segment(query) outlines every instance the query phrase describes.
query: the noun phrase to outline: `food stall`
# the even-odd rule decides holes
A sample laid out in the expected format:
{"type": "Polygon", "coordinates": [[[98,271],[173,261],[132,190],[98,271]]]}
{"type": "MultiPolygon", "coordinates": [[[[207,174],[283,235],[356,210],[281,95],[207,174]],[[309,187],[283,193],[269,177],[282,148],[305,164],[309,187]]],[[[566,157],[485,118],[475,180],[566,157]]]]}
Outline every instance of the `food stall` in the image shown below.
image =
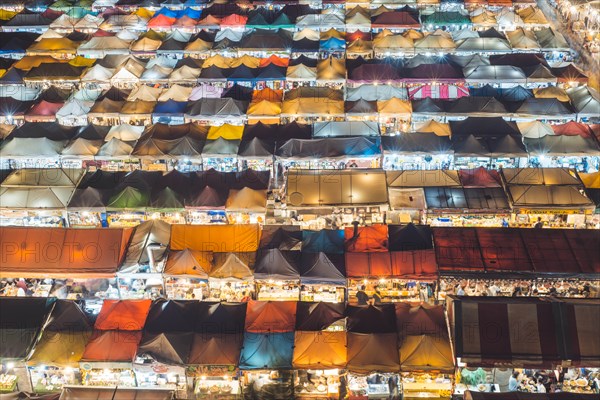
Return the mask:
{"type": "Polygon", "coordinates": [[[382,222],[387,208],[387,189],[385,183],[385,173],[381,170],[368,169],[360,170],[309,170],[293,169],[288,171],[286,186],[286,205],[288,211],[296,211],[309,229],[312,225],[316,229],[321,229],[325,227],[325,217],[333,220],[337,226],[348,226],[355,220],[360,220],[366,223],[377,223],[382,222]]]}
{"type": "Polygon", "coordinates": [[[211,252],[206,252],[187,249],[179,251],[170,251],[165,266],[163,273],[165,282],[165,292],[168,299],[193,299],[202,300],[209,297],[208,274],[212,268],[212,264],[213,256],[211,252]]]}
{"type": "Polygon", "coordinates": [[[246,296],[252,297],[254,293],[254,277],[250,267],[254,262],[255,253],[250,252],[244,253],[213,253],[213,268],[209,275],[209,282],[210,292],[208,300],[215,301],[225,301],[230,302],[235,301],[239,301],[246,296]]]}
{"type": "Polygon", "coordinates": [[[531,227],[540,220],[545,227],[559,228],[564,227],[586,227],[586,216],[593,214],[596,205],[585,194],[583,183],[579,180],[574,171],[561,168],[517,168],[513,169],[501,169],[503,184],[506,189],[512,212],[510,226],[531,227]]]}
{"type": "Polygon", "coordinates": [[[94,324],[94,330],[89,341],[86,346],[79,364],[81,372],[82,385],[86,386],[113,387],[137,387],[137,382],[132,363],[142,336],[142,330],[151,305],[151,300],[105,300],[102,305],[94,324]]]}
{"type": "Polygon", "coordinates": [[[300,264],[300,280],[301,284],[300,297],[301,301],[344,302],[345,298],[346,281],[344,263],[344,256],[340,254],[327,254],[323,252],[313,253],[302,252],[300,264]]]}
{"type": "Polygon", "coordinates": [[[254,279],[256,283],[256,298],[259,300],[276,300],[280,301],[291,300],[297,301],[300,297],[300,252],[275,249],[262,249],[257,252],[257,255],[254,272],[254,279]]]}
{"type": "Polygon", "coordinates": [[[452,165],[454,156],[454,152],[449,137],[442,136],[429,132],[418,132],[414,133],[402,133],[396,136],[382,136],[383,160],[383,169],[388,170],[420,170],[445,169],[452,165]]]}
{"type": "Polygon", "coordinates": [[[57,300],[53,305],[48,322],[45,326],[41,336],[28,359],[28,370],[35,393],[47,393],[60,392],[64,385],[76,385],[81,383],[81,376],[78,364],[91,334],[91,324],[81,308],[74,301],[57,300]]]}
{"type": "Polygon", "coordinates": [[[239,190],[231,189],[229,192],[225,207],[229,223],[232,224],[256,223],[261,224],[265,222],[267,199],[267,189],[259,190],[245,187],[239,190]]]}
{"type": "Polygon", "coordinates": [[[0,346],[0,393],[23,391],[32,392],[31,381],[28,376],[26,366],[23,362],[28,356],[36,340],[40,330],[47,319],[50,308],[45,298],[13,298],[0,297],[0,306],[2,310],[2,317],[0,321],[0,329],[5,333],[2,338],[2,346],[0,346]]]}

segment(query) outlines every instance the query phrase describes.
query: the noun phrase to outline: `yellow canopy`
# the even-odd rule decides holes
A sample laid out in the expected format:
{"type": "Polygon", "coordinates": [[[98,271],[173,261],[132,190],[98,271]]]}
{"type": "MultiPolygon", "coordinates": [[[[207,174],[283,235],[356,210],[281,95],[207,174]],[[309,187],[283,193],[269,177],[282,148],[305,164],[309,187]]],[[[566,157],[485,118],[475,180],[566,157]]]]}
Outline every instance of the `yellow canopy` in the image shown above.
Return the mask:
{"type": "Polygon", "coordinates": [[[49,56],[26,56],[22,58],[13,64],[13,67],[22,70],[27,71],[33,68],[37,67],[43,63],[63,63],[68,61],[66,60],[59,60],[52,57],[48,55],[49,56]]]}
{"type": "Polygon", "coordinates": [[[421,335],[417,336],[407,336],[399,347],[401,371],[440,371],[449,373],[454,370],[454,365],[451,347],[448,339],[434,335],[421,335]]]}
{"type": "Polygon", "coordinates": [[[134,14],[140,17],[148,20],[152,18],[155,12],[152,10],[145,8],[138,8],[135,12],[134,14]]]}
{"type": "Polygon", "coordinates": [[[449,124],[445,123],[441,123],[432,119],[423,123],[418,125],[416,129],[417,132],[431,132],[439,136],[450,136],[451,134],[449,124]]]}
{"type": "Polygon", "coordinates": [[[239,140],[242,138],[244,127],[227,124],[224,124],[220,126],[211,126],[208,132],[207,139],[210,140],[221,138],[228,140],[239,140]]]}
{"type": "Polygon", "coordinates": [[[87,343],[91,335],[91,332],[58,332],[45,330],[42,335],[39,341],[35,346],[33,352],[28,361],[28,364],[35,365],[72,366],[79,362],[84,352],[87,343]]]}
{"type": "Polygon", "coordinates": [[[89,67],[93,66],[96,60],[96,59],[87,58],[79,56],[76,56],[76,57],[69,61],[69,64],[76,67],[89,67]]]}
{"type": "Polygon", "coordinates": [[[202,68],[207,68],[213,66],[215,66],[219,68],[230,68],[231,58],[222,56],[223,55],[217,54],[205,59],[202,65],[202,68]]]}
{"type": "Polygon", "coordinates": [[[295,334],[293,358],[292,364],[294,368],[305,369],[325,369],[344,368],[347,362],[346,337],[346,332],[323,332],[317,331],[313,332],[305,331],[297,331],[295,334]]]}
{"type": "Polygon", "coordinates": [[[203,279],[208,279],[208,274],[211,270],[212,257],[212,253],[208,252],[187,249],[180,251],[170,251],[164,270],[164,274],[169,275],[186,276],[190,276],[203,279]]]}
{"type": "Polygon", "coordinates": [[[253,68],[257,68],[260,66],[260,62],[261,62],[260,58],[247,55],[243,55],[243,56],[231,59],[230,64],[230,68],[235,68],[241,65],[245,65],[246,67],[253,68]]]}
{"type": "Polygon", "coordinates": [[[20,12],[3,9],[0,9],[0,20],[6,21],[11,19],[19,13],[20,12]]]}
{"type": "Polygon", "coordinates": [[[274,102],[266,100],[255,101],[251,102],[247,111],[247,115],[262,116],[278,116],[281,112],[281,102],[274,102]]]}
{"type": "Polygon", "coordinates": [[[600,189],[600,172],[596,172],[592,173],[579,173],[580,178],[584,184],[585,187],[591,189],[600,189]]]}
{"type": "Polygon", "coordinates": [[[76,51],[79,45],[78,43],[66,38],[47,38],[36,42],[27,49],[27,53],[36,53],[57,52],[70,53],[75,54],[76,51]]]}
{"type": "Polygon", "coordinates": [[[323,114],[334,115],[340,115],[344,114],[344,100],[332,100],[328,98],[296,98],[296,99],[284,101],[282,108],[282,114],[287,115],[319,115],[323,114]]]}
{"type": "Polygon", "coordinates": [[[243,252],[256,251],[258,247],[260,233],[258,224],[236,225],[189,225],[175,224],[171,226],[171,233],[170,246],[171,250],[182,250],[187,249],[204,251],[223,252],[243,252]]]}
{"type": "Polygon", "coordinates": [[[381,100],[377,101],[377,109],[380,114],[393,114],[396,116],[406,116],[410,117],[412,111],[412,107],[410,101],[404,100],[397,98],[391,98],[388,100],[381,100]]]}
{"type": "Polygon", "coordinates": [[[544,88],[537,88],[533,89],[533,93],[535,98],[554,98],[562,102],[569,102],[570,99],[565,90],[556,86],[549,86],[544,88]]]}

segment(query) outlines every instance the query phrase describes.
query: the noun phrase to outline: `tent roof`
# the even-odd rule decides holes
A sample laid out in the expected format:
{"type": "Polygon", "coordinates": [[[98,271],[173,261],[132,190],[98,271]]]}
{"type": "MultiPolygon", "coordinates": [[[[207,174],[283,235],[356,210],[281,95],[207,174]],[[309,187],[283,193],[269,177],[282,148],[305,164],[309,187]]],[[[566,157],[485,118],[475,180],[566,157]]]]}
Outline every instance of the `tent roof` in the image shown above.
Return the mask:
{"type": "Polygon", "coordinates": [[[171,250],[183,250],[187,248],[194,250],[209,251],[232,252],[242,251],[243,252],[254,251],[257,249],[259,240],[259,228],[257,224],[237,225],[187,225],[175,224],[171,226],[171,235],[170,246],[171,250]]]}
{"type": "Polygon", "coordinates": [[[407,336],[401,342],[399,351],[400,353],[400,363],[402,371],[444,371],[451,374],[454,370],[454,361],[449,339],[442,339],[437,335],[419,335],[417,336],[407,336]]]}
{"type": "Polygon", "coordinates": [[[331,325],[345,318],[345,305],[341,303],[313,302],[297,302],[296,322],[295,331],[313,331],[317,332],[325,329],[331,325]]]}
{"type": "Polygon", "coordinates": [[[193,342],[188,361],[190,364],[207,365],[238,365],[244,336],[240,333],[219,333],[215,334],[195,333],[193,342]]]}
{"type": "Polygon", "coordinates": [[[257,256],[254,273],[255,279],[267,279],[290,280],[298,280],[300,277],[299,269],[300,259],[300,253],[295,251],[283,251],[275,248],[273,249],[260,249],[257,256]]]}
{"type": "Polygon", "coordinates": [[[444,186],[448,187],[457,186],[461,186],[460,180],[457,171],[447,170],[433,170],[429,171],[421,171],[417,174],[407,171],[386,171],[386,176],[388,187],[419,187],[444,186]]]}
{"type": "Polygon", "coordinates": [[[234,333],[238,333],[244,331],[244,323],[247,312],[247,303],[231,303],[209,302],[203,301],[197,304],[198,313],[195,319],[195,332],[200,334],[209,335],[234,333]]]}
{"type": "Polygon", "coordinates": [[[296,332],[294,346],[293,367],[305,369],[308,368],[323,368],[327,369],[332,368],[344,368],[347,362],[346,339],[346,332],[328,332],[329,340],[323,340],[320,332],[296,332]]]}
{"type": "Polygon", "coordinates": [[[187,364],[193,337],[193,332],[173,332],[169,333],[144,333],[137,350],[137,356],[151,356],[153,360],[161,363],[173,365],[180,365],[187,364]]]}
{"type": "Polygon", "coordinates": [[[290,369],[292,365],[294,334],[293,332],[279,333],[258,333],[246,332],[244,335],[244,342],[240,356],[240,369],[245,370],[260,369],[258,370],[269,369],[290,369]]]}
{"type": "Polygon", "coordinates": [[[81,360],[88,361],[121,362],[131,362],[135,355],[137,348],[142,336],[142,332],[138,331],[128,332],[130,331],[115,330],[109,331],[95,330],[86,346],[81,360]]]}
{"type": "Polygon", "coordinates": [[[325,229],[317,231],[306,230],[302,231],[302,253],[318,253],[320,252],[340,254],[344,254],[344,234],[343,230],[325,229]]]}
{"type": "Polygon", "coordinates": [[[288,204],[298,207],[349,204],[379,204],[387,202],[387,189],[382,171],[370,170],[355,171],[351,170],[343,170],[335,171],[335,175],[339,178],[332,184],[332,170],[325,174],[318,171],[300,170],[290,170],[288,174],[288,204]]]}
{"type": "Polygon", "coordinates": [[[170,252],[166,263],[164,272],[166,275],[177,276],[185,276],[202,279],[208,279],[208,274],[211,270],[212,254],[211,253],[186,249],[179,251],[174,251],[170,252]]]}
{"type": "Polygon", "coordinates": [[[197,302],[193,301],[158,299],[153,302],[148,314],[144,328],[144,332],[152,332],[156,333],[169,332],[191,332],[194,330],[195,318],[197,314],[197,302]]]}
{"type": "Polygon", "coordinates": [[[152,300],[112,300],[104,299],[101,310],[96,319],[94,326],[95,329],[104,331],[108,330],[133,331],[137,331],[143,329],[144,325],[152,303],[152,300]]]}
{"type": "Polygon", "coordinates": [[[303,233],[298,226],[278,225],[264,225],[262,231],[259,248],[278,248],[281,250],[299,250],[299,246],[301,245],[303,237],[303,233]]]}
{"type": "Polygon", "coordinates": [[[42,228],[8,227],[0,227],[0,239],[11,242],[3,244],[9,248],[11,243],[17,242],[27,244],[22,250],[32,249],[38,246],[50,246],[59,252],[51,258],[22,258],[20,252],[6,255],[1,272],[3,276],[21,277],[26,271],[28,277],[60,277],[64,278],[76,276],[95,277],[108,277],[113,276],[123,259],[133,231],[132,229],[100,229],[42,228]],[[102,248],[110,248],[117,252],[100,252],[93,258],[85,255],[75,247],[74,243],[84,244],[90,248],[90,252],[98,246],[102,248]]]}
{"type": "Polygon", "coordinates": [[[576,177],[573,171],[566,168],[506,168],[499,171],[507,185],[580,185],[581,183],[576,177]]]}
{"type": "MultiPolygon", "coordinates": [[[[0,357],[3,359],[24,359],[29,352],[50,310],[47,301],[49,299],[31,297],[27,298],[15,297],[0,297],[0,329],[5,332],[12,334],[5,334],[0,347],[0,357]]],[[[5,235],[0,235],[0,238],[5,238],[5,235]]]]}
{"type": "Polygon", "coordinates": [[[345,286],[346,281],[344,265],[344,259],[343,255],[337,254],[327,254],[322,252],[316,253],[307,253],[303,252],[301,256],[300,268],[301,284],[323,284],[345,286]]]}
{"type": "Polygon", "coordinates": [[[373,373],[374,371],[385,372],[396,372],[400,369],[398,349],[396,333],[376,334],[367,334],[350,332],[347,336],[348,346],[348,362],[347,366],[348,370],[358,373],[373,373]]]}
{"type": "Polygon", "coordinates": [[[388,225],[389,237],[389,245],[390,251],[408,251],[432,249],[433,245],[431,233],[431,228],[427,225],[415,225],[411,223],[406,225],[388,225]]]}
{"type": "Polygon", "coordinates": [[[213,269],[210,273],[210,278],[215,279],[231,281],[249,281],[253,280],[253,273],[249,267],[249,259],[254,256],[254,253],[213,253],[215,267],[213,269]]]}

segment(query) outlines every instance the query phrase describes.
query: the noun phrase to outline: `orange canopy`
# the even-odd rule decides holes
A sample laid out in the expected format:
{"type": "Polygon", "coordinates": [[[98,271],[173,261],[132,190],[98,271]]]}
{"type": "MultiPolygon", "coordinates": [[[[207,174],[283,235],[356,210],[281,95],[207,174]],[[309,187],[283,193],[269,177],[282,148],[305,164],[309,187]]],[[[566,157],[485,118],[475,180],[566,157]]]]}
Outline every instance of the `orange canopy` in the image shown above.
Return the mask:
{"type": "Polygon", "coordinates": [[[264,58],[260,60],[260,62],[259,66],[261,67],[265,67],[271,64],[282,67],[287,67],[289,64],[290,59],[288,58],[283,58],[273,54],[267,58],[264,58]]]}
{"type": "Polygon", "coordinates": [[[171,250],[181,250],[188,249],[202,251],[225,252],[253,252],[258,249],[259,237],[259,227],[257,224],[239,225],[186,225],[174,224],[171,229],[171,235],[170,246],[171,250]]]}
{"type": "Polygon", "coordinates": [[[349,227],[345,229],[346,251],[353,252],[387,252],[388,248],[388,230],[387,225],[380,224],[358,228],[358,235],[354,236],[354,227],[349,227]]]}
{"type": "Polygon", "coordinates": [[[347,252],[345,255],[347,276],[356,278],[373,277],[386,277],[399,275],[398,272],[393,270],[389,253],[353,253],[347,252]]]}
{"type": "Polygon", "coordinates": [[[82,360],[87,361],[95,361],[116,362],[120,361],[127,362],[131,362],[136,354],[137,348],[142,336],[142,331],[95,331],[92,336],[85,349],[82,360]]]}
{"type": "Polygon", "coordinates": [[[82,229],[15,227],[0,227],[0,244],[2,251],[2,264],[0,270],[0,276],[7,277],[52,278],[68,278],[79,277],[94,278],[114,276],[124,257],[132,234],[133,229],[82,229]]]}
{"type": "Polygon", "coordinates": [[[296,331],[295,336],[293,358],[293,364],[294,368],[317,369],[324,369],[345,368],[347,360],[346,337],[346,332],[320,332],[296,331]]]}
{"type": "Polygon", "coordinates": [[[249,301],[247,308],[245,326],[245,330],[248,332],[260,333],[267,332],[290,332],[294,331],[296,317],[296,308],[297,302],[291,301],[278,301],[274,302],[254,301],[249,301]]]}
{"type": "Polygon", "coordinates": [[[143,329],[152,301],[148,299],[143,300],[104,300],[103,305],[95,323],[95,329],[102,330],[117,330],[134,331],[143,329]]]}
{"type": "Polygon", "coordinates": [[[252,100],[256,102],[259,101],[264,100],[272,102],[281,102],[283,97],[283,90],[274,90],[268,87],[263,88],[265,89],[259,90],[253,90],[252,100]]]}

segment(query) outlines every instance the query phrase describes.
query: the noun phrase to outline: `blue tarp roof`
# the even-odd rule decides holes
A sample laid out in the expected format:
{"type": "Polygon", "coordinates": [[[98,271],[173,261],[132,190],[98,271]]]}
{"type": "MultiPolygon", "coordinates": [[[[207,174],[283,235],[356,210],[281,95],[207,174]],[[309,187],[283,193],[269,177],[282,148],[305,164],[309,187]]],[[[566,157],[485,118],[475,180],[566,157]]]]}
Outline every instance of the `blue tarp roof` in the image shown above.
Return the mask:
{"type": "Polygon", "coordinates": [[[336,254],[344,254],[344,230],[332,230],[324,229],[319,231],[312,231],[306,230],[302,231],[302,252],[315,253],[322,252],[336,254]]]}
{"type": "Polygon", "coordinates": [[[155,107],[153,113],[154,115],[163,114],[184,114],[186,106],[187,106],[187,102],[178,102],[173,100],[169,100],[165,102],[158,102],[155,107]]]}
{"type": "Polygon", "coordinates": [[[246,332],[244,335],[244,340],[240,356],[240,360],[239,369],[284,369],[292,367],[292,360],[294,340],[294,332],[282,333],[250,333],[246,332]]]}

